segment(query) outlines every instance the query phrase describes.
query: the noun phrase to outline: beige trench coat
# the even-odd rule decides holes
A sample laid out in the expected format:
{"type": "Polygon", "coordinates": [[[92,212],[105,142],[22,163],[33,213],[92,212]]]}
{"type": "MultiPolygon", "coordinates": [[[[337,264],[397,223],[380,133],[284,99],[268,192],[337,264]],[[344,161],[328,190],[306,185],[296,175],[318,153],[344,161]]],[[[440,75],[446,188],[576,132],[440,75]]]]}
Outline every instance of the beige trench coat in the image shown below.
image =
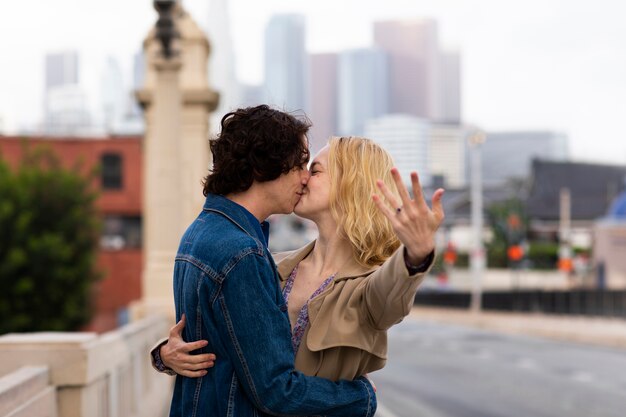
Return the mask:
{"type": "MultiPolygon", "coordinates": [[[[403,257],[404,246],[401,246],[382,266],[371,268],[363,267],[353,260],[339,271],[332,282],[324,291],[309,302],[309,325],[306,329],[296,357],[295,368],[303,373],[335,380],[340,379],[353,379],[358,376],[381,369],[385,365],[387,357],[387,331],[391,326],[400,322],[411,310],[417,289],[428,271],[409,276],[403,257]]],[[[294,267],[311,252],[316,242],[312,242],[299,250],[274,255],[283,286],[294,267]]]]}

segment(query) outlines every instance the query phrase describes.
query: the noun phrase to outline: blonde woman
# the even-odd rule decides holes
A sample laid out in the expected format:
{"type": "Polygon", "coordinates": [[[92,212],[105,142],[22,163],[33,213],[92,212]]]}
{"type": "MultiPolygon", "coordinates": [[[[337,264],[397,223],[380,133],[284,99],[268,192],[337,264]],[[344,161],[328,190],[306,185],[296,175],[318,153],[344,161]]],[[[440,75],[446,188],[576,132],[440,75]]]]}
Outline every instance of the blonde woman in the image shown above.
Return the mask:
{"type": "MultiPolygon", "coordinates": [[[[441,201],[443,189],[435,190],[432,199],[432,210],[425,202],[416,172],[411,174],[413,194],[411,198],[389,154],[372,140],[356,137],[333,137],[310,164],[310,175],[302,197],[293,210],[298,216],[312,220],[318,227],[318,238],[301,249],[275,255],[292,330],[292,344],[296,355],[295,368],[305,374],[333,379],[351,379],[382,368],[387,359],[387,330],[402,320],[410,311],[417,288],[433,262],[435,234],[444,217],[441,201]]],[[[196,377],[205,375],[218,359],[211,354],[192,355],[188,353],[207,345],[206,340],[186,343],[179,337],[184,324],[184,319],[171,329],[169,342],[158,345],[151,353],[158,369],[173,371],[183,376],[196,377]]]]}

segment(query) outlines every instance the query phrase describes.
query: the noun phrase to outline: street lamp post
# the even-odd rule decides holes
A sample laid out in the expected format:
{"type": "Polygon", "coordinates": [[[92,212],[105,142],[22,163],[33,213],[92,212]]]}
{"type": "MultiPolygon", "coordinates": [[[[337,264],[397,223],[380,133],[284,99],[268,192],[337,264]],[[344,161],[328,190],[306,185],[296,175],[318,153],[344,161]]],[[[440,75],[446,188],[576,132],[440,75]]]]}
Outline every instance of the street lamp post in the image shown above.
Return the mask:
{"type": "Polygon", "coordinates": [[[472,246],[470,260],[473,284],[471,298],[471,311],[476,313],[480,311],[482,307],[482,287],[481,282],[485,267],[485,254],[482,240],[483,222],[483,210],[481,149],[481,145],[485,142],[486,138],[485,132],[477,131],[469,137],[471,163],[470,167],[471,171],[471,214],[472,236],[472,246]]]}

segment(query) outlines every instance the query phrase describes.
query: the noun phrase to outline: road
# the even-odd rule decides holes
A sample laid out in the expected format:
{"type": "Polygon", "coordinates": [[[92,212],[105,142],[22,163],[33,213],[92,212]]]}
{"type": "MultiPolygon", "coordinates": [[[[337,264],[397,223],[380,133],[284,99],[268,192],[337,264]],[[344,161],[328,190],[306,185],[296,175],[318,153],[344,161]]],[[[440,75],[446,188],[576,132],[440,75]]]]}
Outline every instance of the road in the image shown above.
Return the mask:
{"type": "Polygon", "coordinates": [[[390,347],[388,364],[384,369],[370,375],[377,387],[380,406],[376,417],[562,417],[626,417],[626,350],[614,349],[521,336],[505,335],[472,328],[407,319],[389,331],[390,347]]]}

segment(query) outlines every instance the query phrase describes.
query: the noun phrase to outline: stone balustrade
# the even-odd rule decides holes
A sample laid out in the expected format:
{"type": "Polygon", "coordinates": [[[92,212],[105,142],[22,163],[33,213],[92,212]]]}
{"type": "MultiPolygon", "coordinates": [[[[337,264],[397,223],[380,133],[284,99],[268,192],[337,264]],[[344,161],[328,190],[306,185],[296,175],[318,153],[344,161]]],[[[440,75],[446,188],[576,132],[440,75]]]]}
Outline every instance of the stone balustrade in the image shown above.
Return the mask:
{"type": "Polygon", "coordinates": [[[156,341],[166,335],[170,324],[165,316],[154,315],[105,334],[48,332],[43,333],[11,334],[0,336],[0,417],[40,416],[45,417],[123,417],[166,416],[169,408],[173,378],[155,373],[151,367],[148,351],[156,341]]]}

